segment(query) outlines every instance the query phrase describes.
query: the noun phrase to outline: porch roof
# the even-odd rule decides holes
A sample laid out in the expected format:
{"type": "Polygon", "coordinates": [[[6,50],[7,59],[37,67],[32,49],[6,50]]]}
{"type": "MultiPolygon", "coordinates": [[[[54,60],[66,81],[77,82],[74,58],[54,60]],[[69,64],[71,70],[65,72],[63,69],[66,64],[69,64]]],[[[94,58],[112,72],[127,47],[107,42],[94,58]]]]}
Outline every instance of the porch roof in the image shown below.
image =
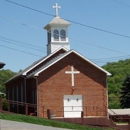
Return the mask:
{"type": "Polygon", "coordinates": [[[109,114],[112,115],[130,115],[130,109],[108,109],[109,114]]]}

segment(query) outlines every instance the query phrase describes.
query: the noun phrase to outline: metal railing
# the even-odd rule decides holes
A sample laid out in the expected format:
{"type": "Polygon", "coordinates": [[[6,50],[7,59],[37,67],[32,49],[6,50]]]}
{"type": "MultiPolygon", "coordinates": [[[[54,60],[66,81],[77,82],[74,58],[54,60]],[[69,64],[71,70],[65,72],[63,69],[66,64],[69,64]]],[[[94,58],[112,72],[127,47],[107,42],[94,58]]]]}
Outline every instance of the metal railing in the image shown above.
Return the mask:
{"type": "Polygon", "coordinates": [[[107,110],[105,106],[67,106],[63,107],[59,106],[50,106],[48,105],[47,107],[43,106],[38,106],[37,104],[33,104],[29,103],[21,102],[9,100],[7,100],[7,101],[9,105],[8,111],[17,113],[21,114],[32,115],[36,115],[37,109],[40,109],[40,113],[42,113],[42,116],[40,114],[40,117],[43,117],[46,118],[47,116],[47,111],[49,108],[51,117],[65,117],[65,114],[68,113],[72,113],[80,115],[81,118],[81,112],[83,117],[94,116],[107,116],[107,110]]]}

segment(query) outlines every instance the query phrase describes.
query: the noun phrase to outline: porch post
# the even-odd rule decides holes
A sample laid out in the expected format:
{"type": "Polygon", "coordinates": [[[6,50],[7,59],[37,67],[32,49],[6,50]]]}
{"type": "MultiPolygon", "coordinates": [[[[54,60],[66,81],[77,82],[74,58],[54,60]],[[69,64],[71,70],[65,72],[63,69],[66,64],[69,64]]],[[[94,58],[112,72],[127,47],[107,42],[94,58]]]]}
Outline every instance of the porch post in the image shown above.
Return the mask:
{"type": "Polygon", "coordinates": [[[38,99],[38,77],[33,77],[36,81],[36,96],[35,94],[36,98],[35,96],[36,100],[36,109],[37,115],[39,118],[39,111],[38,113],[39,108],[38,99]]]}
{"type": "Polygon", "coordinates": [[[24,88],[25,90],[24,89],[25,93],[24,99],[25,98],[24,100],[25,104],[27,100],[26,97],[26,77],[24,77],[24,88]]]}
{"type": "Polygon", "coordinates": [[[27,103],[26,100],[27,102],[26,95],[26,77],[22,77],[24,78],[24,94],[25,92],[24,96],[25,100],[24,98],[25,106],[25,114],[28,115],[28,109],[27,111],[28,107],[26,103],[27,103]]]}
{"type": "Polygon", "coordinates": [[[25,103],[25,112],[27,116],[28,114],[28,105],[29,104],[25,103]]]}

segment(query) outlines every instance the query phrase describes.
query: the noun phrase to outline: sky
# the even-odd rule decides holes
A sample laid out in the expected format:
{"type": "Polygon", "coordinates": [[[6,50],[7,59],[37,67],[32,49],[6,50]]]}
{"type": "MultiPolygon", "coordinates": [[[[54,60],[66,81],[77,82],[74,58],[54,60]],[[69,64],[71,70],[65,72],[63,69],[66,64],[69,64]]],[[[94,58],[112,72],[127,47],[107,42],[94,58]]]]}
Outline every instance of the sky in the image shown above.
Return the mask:
{"type": "Polygon", "coordinates": [[[70,47],[78,52],[82,55],[96,64],[100,66],[104,65],[109,62],[117,62],[118,60],[122,60],[130,58],[130,1],[128,0],[66,0],[6,0],[0,0],[0,62],[4,62],[6,64],[3,69],[9,69],[12,71],[17,72],[24,69],[42,57],[47,56],[47,51],[46,47],[47,43],[47,31],[43,29],[55,16],[55,10],[51,7],[57,3],[62,7],[58,11],[60,17],[72,23],[69,27],[68,32],[69,37],[70,47]]]}

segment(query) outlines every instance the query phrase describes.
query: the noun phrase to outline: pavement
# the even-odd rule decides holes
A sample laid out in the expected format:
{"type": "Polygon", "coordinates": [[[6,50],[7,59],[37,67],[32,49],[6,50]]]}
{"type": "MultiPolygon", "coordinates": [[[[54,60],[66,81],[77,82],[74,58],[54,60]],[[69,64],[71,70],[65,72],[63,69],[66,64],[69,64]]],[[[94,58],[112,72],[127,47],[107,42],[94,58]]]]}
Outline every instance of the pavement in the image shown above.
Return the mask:
{"type": "Polygon", "coordinates": [[[39,125],[27,123],[12,121],[4,120],[0,119],[0,130],[68,130],[70,129],[65,129],[61,128],[51,127],[39,125]]]}

